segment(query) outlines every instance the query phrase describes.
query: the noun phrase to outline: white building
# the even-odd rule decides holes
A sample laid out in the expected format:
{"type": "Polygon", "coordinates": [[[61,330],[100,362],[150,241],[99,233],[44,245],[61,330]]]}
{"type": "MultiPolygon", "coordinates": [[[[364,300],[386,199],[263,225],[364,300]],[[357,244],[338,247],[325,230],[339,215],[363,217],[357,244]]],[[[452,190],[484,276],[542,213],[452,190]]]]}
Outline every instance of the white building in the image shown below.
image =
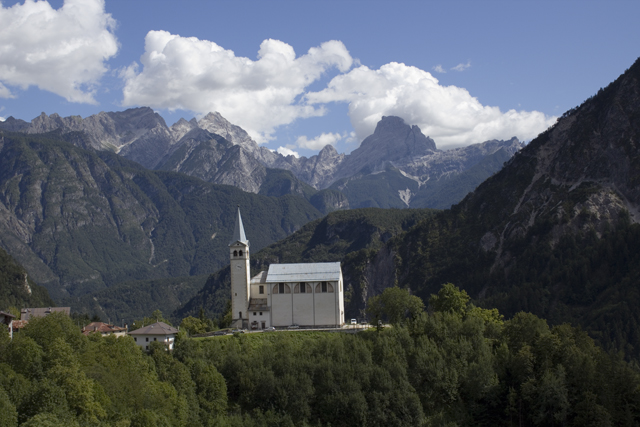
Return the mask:
{"type": "Polygon", "coordinates": [[[178,332],[177,329],[163,322],[157,322],[152,324],[130,332],[129,335],[133,336],[136,344],[145,350],[149,350],[149,345],[153,342],[161,342],[165,344],[169,350],[173,350],[174,346],[175,337],[178,332]]]}
{"type": "Polygon", "coordinates": [[[233,238],[230,244],[232,315],[234,327],[264,329],[271,326],[278,327],[297,325],[304,327],[341,327],[344,323],[343,280],[339,262],[325,263],[274,264],[251,279],[249,263],[250,258],[249,243],[245,234],[239,208],[233,238]]]}

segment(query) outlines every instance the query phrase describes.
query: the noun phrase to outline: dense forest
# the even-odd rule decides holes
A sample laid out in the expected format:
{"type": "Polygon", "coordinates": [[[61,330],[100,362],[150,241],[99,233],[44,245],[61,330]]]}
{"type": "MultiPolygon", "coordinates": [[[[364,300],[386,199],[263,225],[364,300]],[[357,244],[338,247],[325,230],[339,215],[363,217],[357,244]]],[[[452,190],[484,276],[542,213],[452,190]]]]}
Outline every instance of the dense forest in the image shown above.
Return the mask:
{"type": "Polygon", "coordinates": [[[354,333],[287,331],[232,335],[199,339],[180,333],[174,352],[166,352],[160,343],[145,354],[130,337],[83,336],[71,318],[57,314],[34,320],[11,341],[4,330],[0,336],[0,425],[5,426],[330,426],[521,426],[556,425],[579,426],[637,425],[640,421],[640,373],[619,355],[602,351],[585,332],[565,324],[550,328],[546,321],[526,312],[505,321],[498,311],[479,308],[469,303],[469,295],[449,283],[430,299],[430,312],[425,312],[421,300],[398,288],[390,288],[378,297],[376,316],[391,321],[393,325],[354,333]]]}

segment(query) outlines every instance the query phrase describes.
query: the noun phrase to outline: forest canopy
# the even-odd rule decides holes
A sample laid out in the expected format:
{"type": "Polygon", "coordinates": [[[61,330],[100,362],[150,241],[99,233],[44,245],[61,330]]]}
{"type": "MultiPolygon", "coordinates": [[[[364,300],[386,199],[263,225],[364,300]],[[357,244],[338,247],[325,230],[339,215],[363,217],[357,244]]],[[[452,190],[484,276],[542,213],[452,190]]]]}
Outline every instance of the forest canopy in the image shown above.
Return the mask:
{"type": "Polygon", "coordinates": [[[167,352],[161,344],[152,346],[150,353],[143,352],[130,337],[83,336],[70,318],[57,314],[34,320],[11,341],[3,330],[0,341],[0,421],[3,426],[31,425],[160,426],[270,426],[283,425],[360,426],[573,425],[577,426],[636,425],[640,422],[640,374],[619,355],[603,352],[585,332],[567,325],[549,327],[546,321],[524,311],[505,321],[497,311],[474,307],[459,289],[448,283],[432,300],[431,311],[404,311],[406,316],[392,327],[353,334],[304,331],[229,335],[205,339],[191,338],[181,332],[173,352],[167,352]]]}

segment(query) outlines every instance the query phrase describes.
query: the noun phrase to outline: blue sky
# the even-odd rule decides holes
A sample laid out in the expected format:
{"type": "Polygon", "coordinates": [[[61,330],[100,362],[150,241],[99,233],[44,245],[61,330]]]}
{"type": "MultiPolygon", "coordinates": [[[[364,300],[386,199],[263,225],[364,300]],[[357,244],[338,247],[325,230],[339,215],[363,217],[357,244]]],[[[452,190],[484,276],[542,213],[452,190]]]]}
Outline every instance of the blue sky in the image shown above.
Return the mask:
{"type": "Polygon", "coordinates": [[[325,143],[331,143],[341,152],[351,152],[373,129],[382,115],[397,115],[418,126],[443,149],[511,136],[529,140],[547,127],[560,114],[577,105],[615,79],[640,56],[640,26],[636,25],[640,10],[639,1],[373,1],[369,0],[323,1],[242,1],[52,0],[48,2],[2,1],[0,12],[0,116],[30,120],[41,113],[88,116],[103,111],[118,111],[144,105],[152,107],[171,125],[181,117],[188,119],[216,110],[233,123],[244,127],[259,142],[284,153],[315,154],[325,143]]]}

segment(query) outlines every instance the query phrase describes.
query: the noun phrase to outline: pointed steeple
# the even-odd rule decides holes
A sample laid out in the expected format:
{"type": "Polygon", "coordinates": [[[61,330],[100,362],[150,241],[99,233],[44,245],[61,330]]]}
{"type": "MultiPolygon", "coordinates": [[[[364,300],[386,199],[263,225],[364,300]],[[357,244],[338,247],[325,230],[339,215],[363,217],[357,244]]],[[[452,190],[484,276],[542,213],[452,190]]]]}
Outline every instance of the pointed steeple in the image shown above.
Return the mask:
{"type": "Polygon", "coordinates": [[[244,229],[240,212],[239,206],[238,205],[237,216],[233,236],[230,245],[235,244],[233,243],[239,242],[244,244],[248,246],[249,242],[246,237],[244,229]]]}

